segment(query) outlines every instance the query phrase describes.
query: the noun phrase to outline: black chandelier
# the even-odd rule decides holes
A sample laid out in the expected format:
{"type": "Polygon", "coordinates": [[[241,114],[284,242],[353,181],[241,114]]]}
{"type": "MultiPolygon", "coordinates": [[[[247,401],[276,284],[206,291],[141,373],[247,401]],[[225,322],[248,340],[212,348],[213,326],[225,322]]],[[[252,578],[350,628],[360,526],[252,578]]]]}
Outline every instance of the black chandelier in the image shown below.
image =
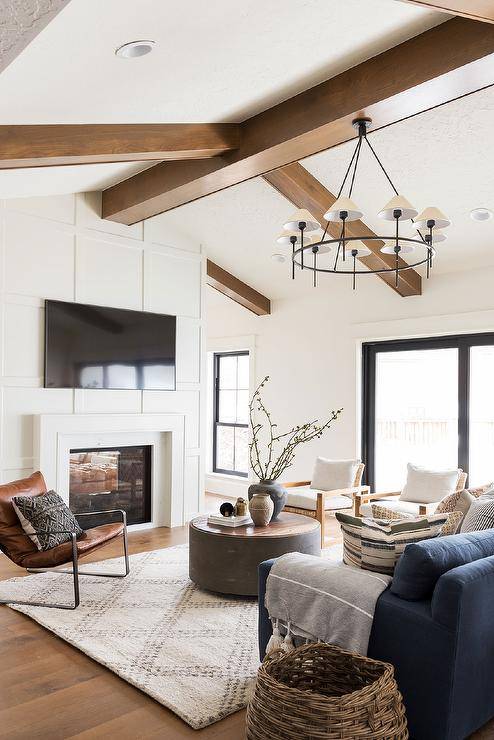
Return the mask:
{"type": "Polygon", "coordinates": [[[352,275],[353,290],[356,288],[356,275],[395,273],[395,286],[399,286],[400,272],[424,265],[429,278],[436,252],[435,245],[447,237],[440,231],[451,223],[437,207],[427,207],[420,215],[404,196],[400,195],[367,136],[367,131],[371,124],[371,118],[358,118],[352,122],[358,133],[358,140],[347,168],[335,202],[323,216],[327,222],[321,238],[307,235],[322,229],[321,225],[307,209],[300,209],[284,224],[282,233],[276,241],[280,244],[292,247],[292,279],[295,279],[296,267],[312,271],[314,288],[317,283],[317,273],[352,275]],[[363,214],[351,198],[354,186],[362,147],[365,142],[395,194],[379,213],[379,217],[395,223],[394,234],[387,236],[377,235],[371,232],[356,236],[349,235],[346,223],[361,219],[363,214]],[[373,254],[365,242],[385,242],[379,251],[395,257],[390,266],[376,269],[357,269],[357,260],[373,254]],[[411,221],[418,236],[408,237],[400,235],[399,226],[401,221],[411,221]],[[402,255],[411,253],[420,248],[420,254],[415,262],[408,263],[401,260],[402,255]],[[337,250],[325,267],[318,258],[337,250]],[[330,224],[337,224],[332,230],[337,229],[335,238],[326,238],[330,224]],[[347,186],[348,194],[343,194],[347,186]]]}

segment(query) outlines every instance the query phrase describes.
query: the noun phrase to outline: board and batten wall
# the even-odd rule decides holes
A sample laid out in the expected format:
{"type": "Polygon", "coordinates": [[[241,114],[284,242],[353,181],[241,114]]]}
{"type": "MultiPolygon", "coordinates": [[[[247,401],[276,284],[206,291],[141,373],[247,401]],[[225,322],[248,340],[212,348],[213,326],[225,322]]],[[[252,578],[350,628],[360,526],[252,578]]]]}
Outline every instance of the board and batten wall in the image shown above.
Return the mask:
{"type": "MultiPolygon", "coordinates": [[[[331,409],[343,407],[342,416],[323,437],[299,448],[293,466],[282,476],[284,481],[310,479],[316,455],[334,459],[360,457],[361,441],[361,344],[365,341],[494,331],[494,268],[487,266],[483,269],[437,274],[424,283],[422,296],[401,298],[374,276],[359,278],[356,293],[346,279],[321,276],[317,290],[309,286],[310,276],[297,276],[297,280],[307,280],[307,292],[272,301],[272,315],[258,317],[208,288],[206,297],[207,345],[209,351],[249,348],[253,354],[254,386],[268,374],[271,380],[264,390],[266,402],[280,433],[311,419],[325,419],[331,409]]],[[[247,483],[212,474],[209,466],[206,477],[206,490],[232,496],[245,494],[247,483]]],[[[279,281],[289,281],[286,265],[281,265],[279,281]]],[[[485,392],[494,393],[494,388],[487,388],[485,392]]]]}
{"type": "Polygon", "coordinates": [[[98,193],[0,200],[1,252],[0,350],[1,354],[0,420],[0,475],[3,483],[30,474],[36,466],[33,445],[33,421],[35,415],[54,413],[131,413],[168,412],[185,414],[185,509],[187,519],[202,508],[203,478],[203,391],[204,365],[202,351],[203,258],[200,245],[176,228],[175,217],[166,214],[129,227],[100,219],[98,193]],[[176,391],[93,390],[43,389],[44,337],[44,302],[45,298],[177,315],[176,391]]]}

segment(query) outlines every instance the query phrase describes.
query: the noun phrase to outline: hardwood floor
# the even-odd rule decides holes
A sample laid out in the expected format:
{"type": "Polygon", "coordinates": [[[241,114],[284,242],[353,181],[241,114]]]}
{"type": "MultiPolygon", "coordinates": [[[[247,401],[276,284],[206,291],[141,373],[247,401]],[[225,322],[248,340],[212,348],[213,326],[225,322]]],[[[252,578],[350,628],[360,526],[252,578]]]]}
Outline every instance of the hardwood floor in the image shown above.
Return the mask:
{"type": "MultiPolygon", "coordinates": [[[[111,738],[122,740],[147,740],[153,738],[180,740],[193,737],[202,740],[244,740],[245,711],[239,712],[202,730],[193,730],[173,714],[146,695],[119,678],[113,673],[23,615],[3,606],[0,610],[0,737],[9,740],[49,740],[111,738]]],[[[167,547],[187,542],[187,527],[171,529],[162,528],[135,532],[129,535],[129,552],[134,553],[167,547]]],[[[0,554],[0,580],[26,574],[0,554]]],[[[87,559],[98,560],[119,555],[119,545],[112,544],[87,559]]],[[[478,740],[494,740],[494,723],[472,737],[478,740]]],[[[334,518],[328,518],[328,533],[333,540],[338,536],[338,528],[334,518]]],[[[217,508],[217,500],[208,496],[207,509],[217,508]]]]}

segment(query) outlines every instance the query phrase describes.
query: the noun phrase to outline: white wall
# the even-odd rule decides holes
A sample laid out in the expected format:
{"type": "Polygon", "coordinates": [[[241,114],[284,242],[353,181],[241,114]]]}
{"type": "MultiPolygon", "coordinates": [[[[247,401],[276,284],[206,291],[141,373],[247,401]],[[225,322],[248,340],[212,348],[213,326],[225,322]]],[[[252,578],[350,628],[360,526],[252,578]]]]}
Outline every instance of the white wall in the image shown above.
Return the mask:
{"type": "MultiPolygon", "coordinates": [[[[436,275],[424,284],[424,295],[402,299],[377,278],[371,276],[360,278],[357,293],[352,293],[351,286],[342,276],[321,278],[319,287],[298,297],[273,302],[271,316],[257,317],[211,289],[207,296],[207,325],[208,347],[220,342],[225,349],[240,335],[251,335],[255,346],[255,374],[257,383],[267,374],[271,379],[264,395],[280,431],[313,418],[323,420],[331,409],[344,407],[342,417],[323,437],[299,449],[295,463],[284,475],[284,480],[300,480],[310,477],[314,460],[317,454],[332,458],[360,456],[360,349],[361,341],[494,330],[494,273],[492,269],[436,275]]],[[[285,266],[280,269],[280,280],[289,280],[285,266]]],[[[213,491],[214,481],[207,477],[206,488],[213,491]]],[[[302,275],[296,279],[309,281],[310,277],[302,275]]]]}
{"type": "Polygon", "coordinates": [[[201,509],[203,462],[202,449],[204,364],[202,348],[202,282],[203,260],[200,246],[176,230],[165,214],[130,227],[100,220],[97,193],[0,201],[1,253],[0,316],[0,475],[3,482],[27,475],[36,467],[33,446],[33,415],[44,413],[120,413],[171,412],[186,413],[185,510],[189,516],[201,509]],[[43,389],[44,302],[47,298],[173,314],[177,316],[177,388],[174,392],[43,389]]]}

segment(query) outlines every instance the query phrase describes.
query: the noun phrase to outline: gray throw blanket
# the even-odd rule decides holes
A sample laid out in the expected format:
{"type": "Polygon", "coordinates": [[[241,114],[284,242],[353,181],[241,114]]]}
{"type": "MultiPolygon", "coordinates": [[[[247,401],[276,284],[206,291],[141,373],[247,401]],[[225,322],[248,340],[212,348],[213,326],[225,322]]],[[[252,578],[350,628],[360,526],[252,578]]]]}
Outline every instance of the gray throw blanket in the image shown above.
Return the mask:
{"type": "Polygon", "coordinates": [[[293,634],[306,638],[334,644],[347,650],[366,655],[376,602],[378,598],[392,580],[390,576],[367,572],[341,563],[333,563],[320,558],[295,552],[282,556],[275,561],[267,580],[265,604],[271,619],[277,620],[293,634]]]}

